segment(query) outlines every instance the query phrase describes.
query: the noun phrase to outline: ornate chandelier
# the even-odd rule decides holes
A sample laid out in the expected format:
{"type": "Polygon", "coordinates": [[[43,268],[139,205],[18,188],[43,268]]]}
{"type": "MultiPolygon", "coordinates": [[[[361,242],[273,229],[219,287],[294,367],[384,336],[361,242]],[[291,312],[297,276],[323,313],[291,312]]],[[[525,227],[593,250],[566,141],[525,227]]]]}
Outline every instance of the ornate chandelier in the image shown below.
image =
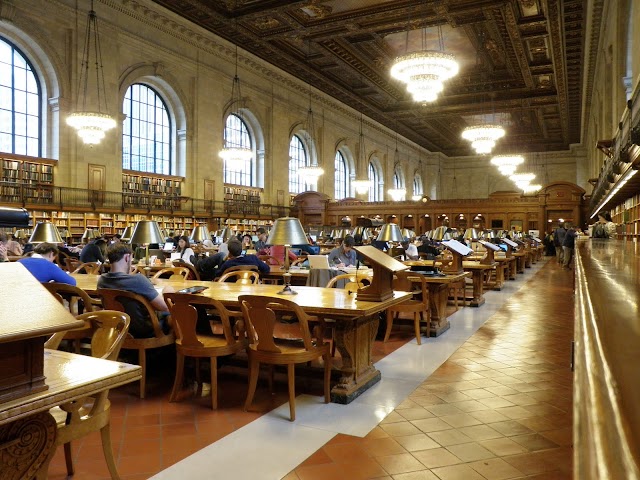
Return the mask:
{"type": "MultiPolygon", "coordinates": [[[[363,114],[361,113],[360,125],[359,130],[359,153],[357,161],[361,168],[362,168],[366,155],[366,151],[364,142],[363,125],[363,114]]],[[[364,194],[370,189],[371,183],[369,179],[364,179],[356,179],[351,182],[353,186],[358,194],[364,194]]]]}
{"type": "Polygon", "coordinates": [[[82,109],[69,115],[66,120],[67,124],[77,130],[78,134],[84,143],[91,145],[98,144],[105,136],[105,132],[115,127],[116,123],[115,119],[106,113],[108,109],[100,43],[99,42],[98,21],[96,13],[93,9],[93,0],[92,0],[88,18],[81,67],[78,80],[78,98],[82,94],[82,109]],[[95,78],[97,93],[97,111],[87,111],[87,95],[89,84],[89,64],[95,64],[95,78]]]}
{"type": "MultiPolygon", "coordinates": [[[[391,76],[407,84],[407,91],[412,94],[414,101],[422,103],[432,102],[436,100],[439,94],[443,89],[445,81],[458,74],[459,68],[454,56],[444,52],[444,45],[441,27],[438,25],[438,32],[439,50],[426,50],[426,29],[422,29],[422,50],[396,57],[390,71],[391,76]]],[[[409,44],[408,37],[409,31],[407,30],[406,46],[409,44]]]]}
{"type": "Polygon", "coordinates": [[[496,141],[504,136],[505,132],[504,128],[498,125],[488,124],[466,127],[462,133],[462,138],[472,142],[472,146],[475,150],[477,154],[487,154],[491,152],[495,145],[496,141]]]}
{"type": "Polygon", "coordinates": [[[524,157],[520,155],[495,155],[490,161],[491,164],[497,167],[501,174],[506,176],[510,176],[514,174],[518,166],[524,163],[524,157]]]}
{"type": "Polygon", "coordinates": [[[533,193],[538,191],[543,187],[539,184],[526,184],[528,185],[524,185],[522,189],[525,194],[528,193],[533,193]]]}
{"type": "Polygon", "coordinates": [[[522,173],[518,174],[510,175],[510,179],[516,184],[516,186],[520,189],[524,190],[530,183],[530,182],[534,180],[536,176],[532,173],[522,173]]]}
{"type": "Polygon", "coordinates": [[[406,189],[402,188],[390,188],[392,189],[388,189],[388,192],[390,196],[391,196],[393,201],[404,201],[406,196],[406,189]]]}
{"type": "Polygon", "coordinates": [[[359,179],[360,180],[355,180],[351,182],[357,193],[362,194],[366,193],[369,190],[371,183],[369,180],[365,180],[359,179]]]}

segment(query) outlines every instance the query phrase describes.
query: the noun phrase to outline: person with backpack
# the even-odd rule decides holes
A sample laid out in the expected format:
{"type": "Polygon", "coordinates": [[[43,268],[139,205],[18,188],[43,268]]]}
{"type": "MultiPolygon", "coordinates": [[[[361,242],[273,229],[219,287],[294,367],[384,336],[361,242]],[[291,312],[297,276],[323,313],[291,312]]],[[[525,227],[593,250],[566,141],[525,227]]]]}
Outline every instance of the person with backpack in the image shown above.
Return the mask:
{"type": "Polygon", "coordinates": [[[613,238],[616,234],[616,224],[612,222],[612,218],[608,212],[600,212],[598,215],[598,222],[592,226],[592,238],[613,238]]]}
{"type": "Polygon", "coordinates": [[[564,227],[564,223],[560,222],[555,230],[553,234],[553,240],[556,252],[557,262],[562,265],[564,260],[563,249],[563,244],[567,231],[564,227]]]}

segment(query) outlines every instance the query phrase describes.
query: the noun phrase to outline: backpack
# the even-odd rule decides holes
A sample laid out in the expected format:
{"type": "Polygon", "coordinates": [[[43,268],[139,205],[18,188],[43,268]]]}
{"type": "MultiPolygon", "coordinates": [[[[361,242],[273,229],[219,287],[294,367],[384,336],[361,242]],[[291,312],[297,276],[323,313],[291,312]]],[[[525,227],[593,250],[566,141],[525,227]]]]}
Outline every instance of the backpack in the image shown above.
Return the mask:
{"type": "Polygon", "coordinates": [[[605,224],[601,223],[597,223],[593,226],[592,233],[592,238],[608,238],[607,231],[606,232],[605,224]]]}

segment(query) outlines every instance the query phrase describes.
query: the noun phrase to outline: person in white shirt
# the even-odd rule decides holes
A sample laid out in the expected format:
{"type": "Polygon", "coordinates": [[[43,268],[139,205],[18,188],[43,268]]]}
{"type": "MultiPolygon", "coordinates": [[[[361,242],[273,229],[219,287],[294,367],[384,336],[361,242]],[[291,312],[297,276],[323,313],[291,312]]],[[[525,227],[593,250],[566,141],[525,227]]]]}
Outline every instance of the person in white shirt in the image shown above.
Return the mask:
{"type": "Polygon", "coordinates": [[[404,254],[407,260],[418,260],[419,258],[419,254],[416,246],[408,241],[409,240],[404,240],[406,241],[401,242],[401,245],[404,250],[404,254]]]}
{"type": "Polygon", "coordinates": [[[179,259],[191,265],[192,265],[191,256],[195,255],[194,251],[190,248],[190,244],[188,236],[182,236],[179,238],[177,251],[180,255],[179,259]]]}

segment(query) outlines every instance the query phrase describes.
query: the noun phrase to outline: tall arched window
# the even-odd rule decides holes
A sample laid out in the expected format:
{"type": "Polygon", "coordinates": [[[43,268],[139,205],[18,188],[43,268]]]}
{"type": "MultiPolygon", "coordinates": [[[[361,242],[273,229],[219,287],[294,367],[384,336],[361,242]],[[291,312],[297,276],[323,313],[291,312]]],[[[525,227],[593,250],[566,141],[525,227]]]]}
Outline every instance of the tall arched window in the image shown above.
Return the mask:
{"type": "Polygon", "coordinates": [[[423,189],[422,180],[420,174],[416,173],[414,176],[413,185],[413,195],[415,196],[419,195],[423,195],[423,189]]]}
{"type": "Polygon", "coordinates": [[[395,170],[393,176],[393,188],[400,188],[402,187],[400,177],[397,170],[395,170]]]}
{"type": "Polygon", "coordinates": [[[376,201],[380,201],[380,186],[379,188],[380,180],[380,176],[378,171],[375,165],[371,161],[368,168],[368,178],[370,182],[369,193],[369,201],[372,202],[376,201]]]}
{"type": "Polygon", "coordinates": [[[293,135],[290,142],[289,149],[289,192],[297,194],[309,189],[309,185],[305,182],[303,177],[298,172],[300,168],[306,166],[308,155],[304,144],[298,135],[293,135]]]}
{"type": "MultiPolygon", "coordinates": [[[[253,149],[252,140],[246,123],[237,114],[229,114],[225,122],[224,139],[224,145],[227,147],[237,147],[253,149]]],[[[254,158],[253,157],[245,161],[243,165],[228,165],[224,160],[224,183],[248,186],[252,186],[254,158]]]]}
{"type": "Polygon", "coordinates": [[[350,196],[350,176],[347,162],[343,154],[339,151],[337,151],[335,157],[335,199],[338,200],[346,198],[350,196]]]}
{"type": "Polygon", "coordinates": [[[137,83],[131,85],[126,92],[123,104],[123,111],[126,117],[123,127],[122,165],[123,169],[168,175],[174,173],[171,156],[172,150],[171,121],[167,107],[164,101],[154,89],[146,85],[137,83]]]}
{"type": "Polygon", "coordinates": [[[41,92],[39,80],[34,73],[34,70],[25,56],[12,44],[0,37],[0,151],[10,153],[34,156],[41,156],[42,147],[41,142],[41,104],[40,100],[41,92]]]}

